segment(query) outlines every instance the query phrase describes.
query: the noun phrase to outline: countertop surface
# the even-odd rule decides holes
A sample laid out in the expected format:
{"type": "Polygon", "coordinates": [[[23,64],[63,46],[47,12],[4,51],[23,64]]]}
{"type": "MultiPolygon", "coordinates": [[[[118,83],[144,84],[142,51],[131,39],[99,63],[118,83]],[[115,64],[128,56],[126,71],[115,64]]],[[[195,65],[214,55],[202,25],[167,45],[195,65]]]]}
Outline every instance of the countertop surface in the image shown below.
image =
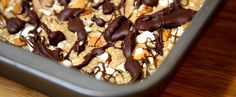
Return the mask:
{"type": "MultiPolygon", "coordinates": [[[[217,12],[211,19],[208,24],[204,29],[199,39],[187,55],[180,68],[175,75],[170,83],[167,87],[161,97],[236,97],[236,9],[236,0],[224,0],[224,2],[217,12]]],[[[0,97],[45,97],[44,95],[25,87],[21,85],[6,79],[0,76],[0,97]]],[[[155,90],[149,92],[155,97],[155,90]]]]}

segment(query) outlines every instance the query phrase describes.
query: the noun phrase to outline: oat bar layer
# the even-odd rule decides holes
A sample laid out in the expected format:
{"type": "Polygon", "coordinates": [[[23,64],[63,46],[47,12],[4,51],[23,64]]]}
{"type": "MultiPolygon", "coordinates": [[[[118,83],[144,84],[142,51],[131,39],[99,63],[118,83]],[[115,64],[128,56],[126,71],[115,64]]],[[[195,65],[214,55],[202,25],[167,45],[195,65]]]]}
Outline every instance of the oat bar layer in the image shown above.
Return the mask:
{"type": "Polygon", "coordinates": [[[0,39],[2,40],[29,51],[48,58],[64,66],[74,68],[82,72],[93,76],[97,79],[106,81],[117,84],[125,84],[140,81],[148,77],[158,69],[159,65],[165,58],[176,42],[184,32],[185,29],[189,24],[194,16],[201,7],[205,0],[0,0],[0,39]]]}

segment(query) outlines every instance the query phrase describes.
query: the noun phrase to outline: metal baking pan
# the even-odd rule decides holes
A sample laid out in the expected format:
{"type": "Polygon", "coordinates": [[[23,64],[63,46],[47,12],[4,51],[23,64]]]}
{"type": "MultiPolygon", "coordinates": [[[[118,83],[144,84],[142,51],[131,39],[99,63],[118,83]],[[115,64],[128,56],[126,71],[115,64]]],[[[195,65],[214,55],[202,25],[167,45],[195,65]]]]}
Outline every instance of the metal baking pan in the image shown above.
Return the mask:
{"type": "Polygon", "coordinates": [[[70,68],[66,68],[46,58],[40,56],[21,49],[19,48],[0,41],[0,75],[4,76],[10,79],[46,94],[53,97],[63,97],[98,96],[106,97],[115,96],[141,96],[145,95],[150,92],[147,91],[153,88],[151,87],[155,87],[155,92],[157,96],[162,92],[174,72],[177,68],[179,62],[183,59],[185,54],[194,41],[198,36],[200,31],[209,19],[219,4],[221,0],[206,0],[203,6],[194,18],[192,22],[180,39],[175,45],[167,57],[163,62],[156,73],[155,73],[150,77],[142,82],[130,84],[122,85],[117,85],[108,83],[104,81],[100,81],[85,74],[83,74],[76,70],[70,68]]]}

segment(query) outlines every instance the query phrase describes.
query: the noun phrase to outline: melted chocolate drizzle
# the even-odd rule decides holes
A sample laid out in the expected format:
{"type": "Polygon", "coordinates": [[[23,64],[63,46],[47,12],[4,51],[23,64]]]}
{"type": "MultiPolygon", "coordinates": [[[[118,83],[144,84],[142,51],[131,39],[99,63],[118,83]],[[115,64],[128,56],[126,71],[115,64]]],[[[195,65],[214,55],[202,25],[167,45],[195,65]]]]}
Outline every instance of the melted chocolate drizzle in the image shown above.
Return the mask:
{"type": "Polygon", "coordinates": [[[9,18],[11,19],[6,19],[6,25],[7,29],[10,34],[16,34],[17,33],[24,28],[25,24],[25,22],[18,18],[9,18]]]}
{"type": "Polygon", "coordinates": [[[142,68],[139,62],[137,61],[139,60],[134,59],[132,55],[132,53],[136,45],[135,39],[138,32],[138,31],[134,29],[132,32],[127,35],[124,41],[122,48],[125,58],[126,56],[126,61],[124,65],[126,70],[129,72],[132,78],[131,82],[135,81],[140,78],[141,74],[141,70],[142,68]]]}
{"type": "Polygon", "coordinates": [[[128,19],[124,16],[119,16],[115,18],[109,25],[105,30],[104,35],[105,40],[109,43],[113,42],[112,41],[111,39],[113,34],[120,28],[123,22],[127,20],[128,19]]]}
{"type": "Polygon", "coordinates": [[[170,3],[170,7],[165,8],[162,10],[156,12],[150,15],[146,15],[142,16],[137,19],[136,18],[135,24],[135,28],[139,30],[145,30],[154,31],[162,27],[167,28],[175,28],[185,23],[190,21],[193,17],[195,15],[196,11],[189,9],[184,9],[180,3],[180,1],[179,0],[175,0],[171,5],[170,3]]]}
{"type": "Polygon", "coordinates": [[[104,0],[106,1],[102,4],[102,8],[103,14],[108,15],[108,14],[112,14],[114,12],[115,8],[114,4],[109,1],[111,0],[104,0]]]}
{"type": "Polygon", "coordinates": [[[50,45],[57,46],[58,43],[64,40],[66,40],[65,35],[64,36],[63,32],[59,31],[52,31],[45,25],[47,24],[41,23],[41,26],[45,31],[47,33],[50,45]]]}
{"type": "Polygon", "coordinates": [[[160,0],[134,0],[134,5],[135,9],[137,9],[143,4],[147,5],[148,6],[153,7],[158,5],[158,1],[160,0]]]}
{"type": "Polygon", "coordinates": [[[105,49],[109,47],[115,42],[119,40],[124,38],[126,34],[120,34],[123,33],[128,33],[129,29],[130,29],[131,25],[129,24],[129,28],[125,27],[123,27],[122,28],[121,23],[124,22],[128,21],[127,25],[129,22],[130,24],[130,22],[127,18],[123,16],[118,16],[120,17],[115,18],[109,25],[105,30],[104,34],[103,34],[105,39],[107,42],[108,43],[104,46],[100,48],[96,48],[92,50],[92,52],[87,54],[84,58],[84,60],[81,65],[80,63],[77,67],[79,69],[83,68],[83,67],[88,65],[91,59],[92,60],[95,57],[97,57],[95,56],[103,53],[98,53],[102,51],[105,52],[105,49]],[[115,33],[119,33],[113,38],[112,38],[115,33]],[[128,31],[124,31],[127,30],[128,30],[128,31]],[[119,30],[120,29],[122,30],[119,30]]]}
{"type": "Polygon", "coordinates": [[[91,21],[95,22],[99,27],[104,27],[106,23],[103,19],[98,17],[95,15],[91,18],[91,21]]]}
{"type": "Polygon", "coordinates": [[[146,30],[150,31],[154,31],[162,26],[163,24],[161,16],[146,15],[145,16],[141,16],[137,19],[136,20],[134,26],[136,29],[144,31],[146,30]]]}
{"type": "Polygon", "coordinates": [[[22,4],[22,8],[29,18],[30,18],[28,22],[29,23],[35,26],[35,30],[36,29],[38,28],[40,24],[40,20],[38,16],[35,12],[30,9],[31,7],[29,3],[31,2],[24,1],[22,4]]]}
{"type": "Polygon", "coordinates": [[[98,10],[99,7],[103,5],[105,1],[103,0],[103,1],[96,4],[92,6],[93,8],[98,10]]]}
{"type": "Polygon", "coordinates": [[[124,7],[124,14],[125,12],[125,4],[126,0],[121,0],[118,6],[115,6],[113,2],[112,4],[110,0],[103,0],[103,1],[98,3],[93,6],[94,9],[98,9],[101,5],[102,7],[102,11],[104,15],[108,15],[112,14],[115,10],[120,9],[122,8],[120,7],[124,7]]]}
{"type": "Polygon", "coordinates": [[[9,33],[12,34],[16,34],[17,33],[24,28],[25,24],[25,22],[17,17],[10,18],[8,19],[4,14],[0,12],[0,15],[2,15],[6,22],[6,26],[9,33]]]}
{"type": "Polygon", "coordinates": [[[81,52],[85,49],[85,45],[84,41],[85,43],[87,39],[87,33],[85,29],[85,27],[82,20],[81,21],[80,17],[77,17],[77,18],[69,20],[68,25],[68,29],[73,32],[76,32],[77,36],[77,40],[72,48],[73,50],[79,54],[81,52]],[[81,44],[79,43],[84,42],[81,44]]]}
{"type": "MultiPolygon", "coordinates": [[[[28,37],[30,38],[29,41],[30,43],[28,44],[32,44],[31,47],[35,49],[34,50],[33,52],[35,52],[37,54],[48,57],[49,58],[56,61],[60,61],[64,60],[63,54],[61,52],[63,51],[59,48],[54,49],[56,50],[52,50],[48,49],[46,45],[45,44],[45,38],[41,39],[42,37],[41,38],[38,34],[40,33],[35,30],[31,30],[35,32],[30,32],[33,33],[34,33],[34,37],[28,37]]],[[[24,40],[26,40],[25,38],[24,40]]]]}
{"type": "Polygon", "coordinates": [[[163,47],[164,47],[162,35],[163,30],[162,29],[158,29],[157,32],[158,32],[158,36],[156,35],[155,34],[155,39],[156,43],[155,41],[155,46],[154,50],[157,52],[159,53],[157,54],[163,55],[163,47]]]}
{"type": "Polygon", "coordinates": [[[66,8],[67,8],[69,4],[71,1],[72,0],[59,0],[57,1],[61,4],[60,5],[65,7],[66,8]]]}
{"type": "Polygon", "coordinates": [[[171,5],[170,3],[170,7],[165,8],[162,10],[156,12],[150,15],[148,15],[140,16],[135,22],[134,27],[139,30],[148,30],[152,32],[157,30],[158,34],[158,36],[155,36],[155,41],[156,41],[155,45],[156,45],[154,50],[158,52],[161,55],[163,55],[163,51],[162,48],[164,47],[162,37],[162,29],[164,28],[168,29],[173,28],[175,28],[185,23],[190,21],[193,17],[195,15],[196,11],[189,9],[184,9],[181,4],[179,0],[175,0],[171,5]]]}
{"type": "Polygon", "coordinates": [[[60,12],[57,14],[58,19],[62,21],[68,21],[69,19],[79,17],[80,14],[84,12],[84,10],[79,8],[66,8],[64,9],[60,12]]]}
{"type": "Polygon", "coordinates": [[[143,2],[145,5],[153,7],[153,6],[157,6],[159,0],[143,0],[143,2]]]}
{"type": "Polygon", "coordinates": [[[104,51],[105,48],[96,48],[92,50],[90,54],[89,52],[88,54],[84,56],[84,60],[81,64],[76,67],[76,68],[80,69],[88,65],[91,60],[95,57],[97,56],[95,55],[99,55],[105,52],[105,49],[104,51]]]}
{"type": "Polygon", "coordinates": [[[116,72],[121,75],[124,81],[124,77],[120,71],[116,70],[112,74],[106,74],[106,68],[105,68],[105,63],[102,63],[102,68],[103,70],[101,70],[99,66],[96,66],[92,71],[91,73],[88,73],[95,77],[97,73],[101,72],[102,73],[102,76],[101,76],[103,78],[103,80],[105,80],[105,81],[109,81],[111,78],[114,78],[116,84],[117,83],[117,81],[114,76],[113,76],[116,72]],[[106,77],[106,75],[108,75],[109,77],[106,77]],[[97,69],[97,70],[96,70],[97,69]],[[96,71],[96,72],[95,71],[96,71]]]}
{"type": "Polygon", "coordinates": [[[133,24],[130,20],[126,19],[128,20],[123,21],[121,26],[120,26],[118,30],[117,28],[117,31],[111,36],[111,40],[114,41],[122,40],[128,35],[130,31],[129,31],[133,24]]]}

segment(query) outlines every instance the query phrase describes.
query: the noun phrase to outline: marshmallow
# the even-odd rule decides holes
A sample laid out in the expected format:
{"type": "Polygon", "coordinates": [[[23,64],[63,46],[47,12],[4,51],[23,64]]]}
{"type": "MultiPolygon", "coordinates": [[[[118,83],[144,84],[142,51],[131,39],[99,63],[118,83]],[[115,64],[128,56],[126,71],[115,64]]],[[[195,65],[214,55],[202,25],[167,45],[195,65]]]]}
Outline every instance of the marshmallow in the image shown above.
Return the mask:
{"type": "Polygon", "coordinates": [[[159,0],[159,5],[165,7],[166,7],[170,4],[173,3],[173,0],[159,0]]]}
{"type": "Polygon", "coordinates": [[[171,34],[174,36],[175,36],[175,34],[176,34],[176,36],[181,36],[184,33],[184,28],[183,27],[178,27],[178,28],[172,30],[171,34]],[[177,34],[176,33],[177,33],[177,34]]]}
{"type": "Polygon", "coordinates": [[[100,80],[102,76],[102,72],[97,72],[95,76],[96,79],[100,80]]]}
{"type": "Polygon", "coordinates": [[[62,49],[63,48],[64,48],[67,42],[68,41],[64,40],[60,42],[59,42],[57,46],[57,47],[62,49]]]}
{"type": "Polygon", "coordinates": [[[61,62],[62,65],[66,67],[71,67],[72,66],[72,62],[69,60],[65,60],[61,62]]]}
{"type": "Polygon", "coordinates": [[[91,32],[92,30],[92,28],[88,26],[85,27],[86,32],[91,32]]]}
{"type": "Polygon", "coordinates": [[[143,32],[136,37],[136,42],[140,43],[144,43],[149,39],[153,40],[151,41],[155,40],[155,37],[153,33],[148,31],[144,31],[146,32],[143,32]]]}
{"type": "Polygon", "coordinates": [[[108,60],[109,56],[110,55],[106,52],[105,52],[102,54],[96,56],[104,62],[106,62],[108,60]]]}

